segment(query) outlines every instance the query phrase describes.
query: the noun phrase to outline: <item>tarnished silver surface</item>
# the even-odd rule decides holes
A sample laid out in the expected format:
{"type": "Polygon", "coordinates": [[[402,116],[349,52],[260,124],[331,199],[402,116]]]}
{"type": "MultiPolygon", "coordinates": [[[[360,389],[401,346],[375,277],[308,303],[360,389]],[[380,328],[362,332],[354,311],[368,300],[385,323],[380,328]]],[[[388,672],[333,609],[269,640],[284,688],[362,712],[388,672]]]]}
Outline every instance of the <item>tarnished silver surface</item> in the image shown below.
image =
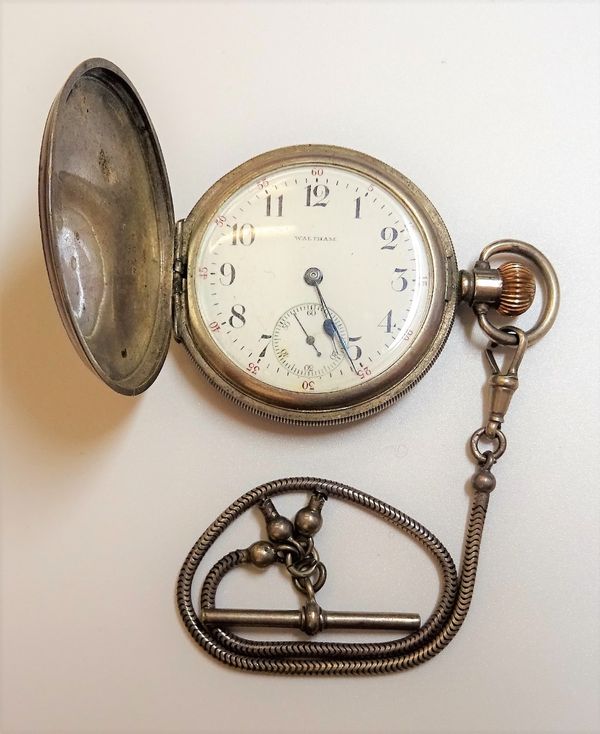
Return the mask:
{"type": "Polygon", "coordinates": [[[166,170],[156,135],[141,99],[126,76],[115,65],[103,59],[89,59],[74,70],[54,102],[45,129],[40,160],[39,195],[42,236],[47,267],[57,306],[71,339],[81,356],[110,387],[124,394],[136,394],[146,389],[157,376],[167,353],[171,329],[171,302],[173,247],[173,209],[166,170]]]}
{"type": "MultiPolygon", "coordinates": [[[[202,609],[199,616],[202,623],[208,626],[242,626],[273,627],[297,629],[306,631],[302,610],[261,610],[239,609],[202,609]]],[[[319,631],[330,629],[410,630],[419,629],[421,620],[419,614],[405,613],[383,613],[327,611],[319,608],[319,613],[322,618],[319,631]]]]}
{"type": "MultiPolygon", "coordinates": [[[[560,300],[560,290],[557,276],[551,263],[537,248],[530,244],[516,240],[499,240],[485,247],[481,252],[480,261],[486,264],[494,255],[507,254],[515,254],[534,264],[540,272],[544,289],[544,305],[537,321],[533,327],[524,332],[529,346],[534,344],[550,330],[557,316],[560,300]]],[[[508,346],[516,346],[517,338],[514,333],[497,327],[488,319],[487,315],[489,308],[488,304],[474,302],[474,309],[481,327],[490,338],[498,344],[508,346]]]]}
{"type": "Polygon", "coordinates": [[[488,421],[485,431],[487,437],[493,440],[504,420],[513,396],[519,386],[518,370],[528,345],[528,339],[523,331],[514,327],[504,327],[503,331],[514,334],[518,338],[518,343],[507,370],[503,373],[499,368],[493,352],[498,346],[496,342],[491,342],[485,353],[492,372],[489,383],[491,394],[491,404],[488,421]]]}
{"type": "MultiPolygon", "coordinates": [[[[267,483],[241,496],[212,523],[197,541],[182,566],[177,585],[177,601],[182,620],[195,641],[219,661],[246,671],[302,675],[356,675],[379,674],[408,669],[427,661],[442,651],[458,632],[468,612],[473,592],[481,538],[490,491],[474,491],[467,531],[460,577],[446,548],[429,530],[399,510],[363,492],[333,481],[311,478],[290,478],[267,483]],[[379,516],[422,544],[439,567],[442,585],[438,604],[423,626],[405,637],[386,642],[348,643],[304,641],[256,641],[238,636],[221,627],[205,624],[195,610],[191,595],[193,578],[203,558],[220,535],[243,513],[274,496],[297,491],[317,492],[325,496],[353,503],[379,516]]],[[[217,562],[206,576],[202,588],[200,606],[202,610],[214,609],[218,585],[228,571],[248,561],[247,550],[237,550],[230,553],[217,562]]]]}
{"type": "Polygon", "coordinates": [[[503,282],[499,269],[492,269],[487,262],[478,261],[472,270],[461,270],[459,274],[460,282],[460,299],[471,305],[475,303],[486,303],[493,307],[499,302],[502,292],[503,282]]]}
{"type": "Polygon", "coordinates": [[[240,563],[252,564],[256,567],[264,569],[277,562],[284,564],[294,585],[306,598],[304,606],[298,610],[262,610],[201,608],[199,616],[202,624],[209,626],[258,626],[296,628],[311,636],[328,628],[349,629],[377,629],[410,630],[418,629],[421,623],[420,615],[412,613],[353,612],[325,611],[316,601],[315,594],[321,589],[327,578],[325,567],[316,551],[313,537],[322,527],[321,511],[327,497],[316,488],[306,507],[297,512],[294,523],[278,514],[270,497],[263,499],[258,506],[265,519],[269,541],[258,541],[244,551],[237,551],[217,563],[212,573],[222,579],[224,574],[218,569],[232,569],[240,563]]]}

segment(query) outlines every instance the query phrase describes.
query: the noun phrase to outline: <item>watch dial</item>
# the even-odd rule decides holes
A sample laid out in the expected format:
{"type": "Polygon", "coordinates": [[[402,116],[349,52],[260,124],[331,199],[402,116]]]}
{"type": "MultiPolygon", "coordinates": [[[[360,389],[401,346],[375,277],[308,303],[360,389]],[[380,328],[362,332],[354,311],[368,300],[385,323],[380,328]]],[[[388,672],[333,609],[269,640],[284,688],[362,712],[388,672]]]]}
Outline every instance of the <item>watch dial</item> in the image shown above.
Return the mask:
{"type": "Polygon", "coordinates": [[[191,275],[192,288],[207,329],[218,348],[243,372],[273,387],[300,393],[329,393],[365,383],[386,371],[410,348],[424,320],[431,298],[432,277],[424,239],[408,208],[374,179],[336,165],[304,166],[281,167],[239,189],[221,207],[202,235],[191,275]]]}

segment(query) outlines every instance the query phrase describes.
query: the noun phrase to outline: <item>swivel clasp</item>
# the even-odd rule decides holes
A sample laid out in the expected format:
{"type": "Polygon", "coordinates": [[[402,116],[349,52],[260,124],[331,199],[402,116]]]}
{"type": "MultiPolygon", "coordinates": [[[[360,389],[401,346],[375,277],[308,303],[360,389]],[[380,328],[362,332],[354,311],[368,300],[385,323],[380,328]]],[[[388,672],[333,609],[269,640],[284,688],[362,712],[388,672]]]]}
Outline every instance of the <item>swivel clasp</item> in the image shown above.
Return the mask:
{"type": "Polygon", "coordinates": [[[494,439],[504,420],[512,398],[519,385],[518,370],[528,345],[528,339],[524,331],[518,328],[510,326],[504,326],[501,330],[515,335],[517,339],[517,343],[513,357],[506,372],[501,372],[493,351],[499,346],[497,342],[491,341],[485,352],[486,357],[492,370],[492,374],[489,381],[489,385],[491,389],[491,405],[487,424],[485,428],[485,435],[490,439],[494,439]]]}

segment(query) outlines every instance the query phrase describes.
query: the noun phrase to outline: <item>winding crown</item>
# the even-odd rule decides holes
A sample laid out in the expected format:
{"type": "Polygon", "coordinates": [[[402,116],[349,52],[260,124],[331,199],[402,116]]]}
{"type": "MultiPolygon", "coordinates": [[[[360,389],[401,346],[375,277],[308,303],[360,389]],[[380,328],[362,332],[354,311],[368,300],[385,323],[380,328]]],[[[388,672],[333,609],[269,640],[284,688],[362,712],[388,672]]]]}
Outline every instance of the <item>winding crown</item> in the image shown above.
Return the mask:
{"type": "Polygon", "coordinates": [[[520,262],[506,262],[498,267],[502,281],[502,287],[497,307],[497,311],[502,314],[516,316],[525,312],[531,305],[534,299],[536,290],[535,280],[531,270],[520,262]]]}

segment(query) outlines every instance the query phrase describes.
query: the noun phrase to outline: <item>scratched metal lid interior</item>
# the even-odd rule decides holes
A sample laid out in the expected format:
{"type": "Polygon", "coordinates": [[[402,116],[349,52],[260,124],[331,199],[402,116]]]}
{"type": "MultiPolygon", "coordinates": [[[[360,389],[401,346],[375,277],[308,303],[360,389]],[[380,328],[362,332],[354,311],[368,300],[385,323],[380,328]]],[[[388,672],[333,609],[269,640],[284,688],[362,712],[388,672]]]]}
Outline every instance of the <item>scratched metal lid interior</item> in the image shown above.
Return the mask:
{"type": "Polygon", "coordinates": [[[82,357],[108,385],[120,393],[132,395],[143,391],[154,381],[166,357],[170,340],[174,218],[168,177],[158,140],[142,101],[129,80],[116,66],[102,59],[90,59],[74,69],[52,106],[45,130],[40,161],[40,212],[45,258],[57,306],[70,337],[82,357]]]}

